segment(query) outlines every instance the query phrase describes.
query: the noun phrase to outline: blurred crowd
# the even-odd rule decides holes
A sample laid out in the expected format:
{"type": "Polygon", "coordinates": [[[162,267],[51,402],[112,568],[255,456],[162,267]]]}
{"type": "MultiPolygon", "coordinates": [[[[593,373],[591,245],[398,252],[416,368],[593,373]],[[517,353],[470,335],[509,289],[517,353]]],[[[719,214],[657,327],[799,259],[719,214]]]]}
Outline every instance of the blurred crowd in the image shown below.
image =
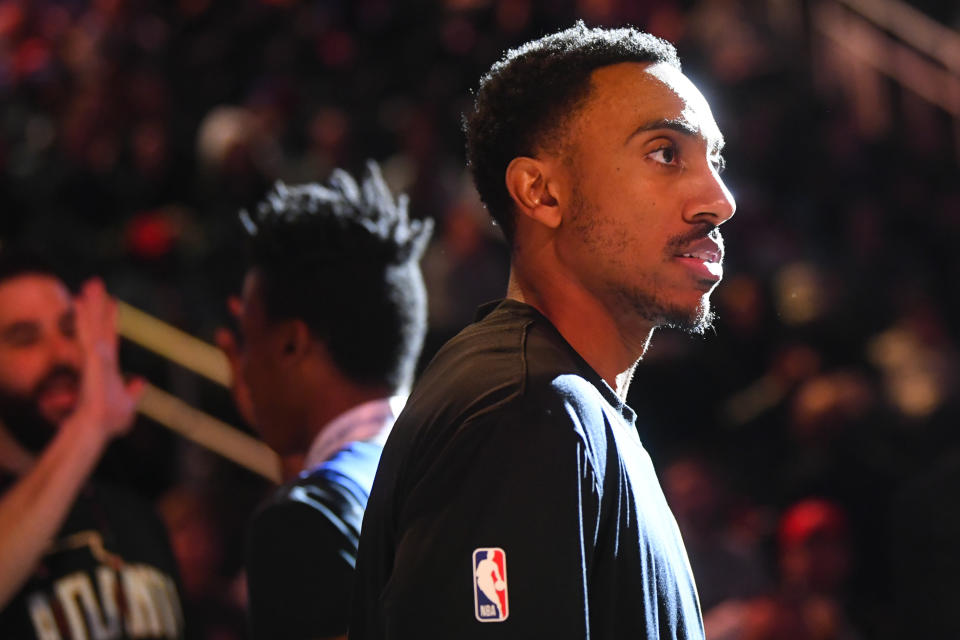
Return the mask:
{"type": "MultiPolygon", "coordinates": [[[[475,196],[464,166],[460,119],[480,76],[504,49],[583,18],[589,24],[634,24],[676,42],[686,71],[710,100],[727,140],[727,182],[739,202],[737,217],[726,228],[726,279],[715,295],[717,329],[703,340],[661,330],[636,377],[630,399],[687,543],[710,638],[724,639],[898,638],[898,608],[911,601],[902,586],[951,577],[917,574],[921,554],[937,552],[938,514],[957,497],[958,299],[960,216],[956,122],[883,79],[877,107],[885,119],[867,126],[857,118],[846,60],[809,27],[809,4],[795,0],[562,0],[325,0],[173,0],[1,0],[0,13],[0,243],[44,247],[77,276],[99,273],[116,296],[208,341],[228,319],[225,300],[240,287],[242,246],[237,211],[254,203],[276,179],[294,183],[323,179],[336,165],[356,171],[368,157],[380,160],[390,186],[410,193],[412,214],[435,218],[438,230],[424,260],[432,322],[424,358],[471,320],[475,305],[504,295],[508,252],[475,196]]],[[[146,422],[108,454],[100,473],[125,479],[156,500],[181,564],[189,624],[197,638],[241,638],[244,633],[239,531],[267,483],[146,422]]],[[[241,425],[226,392],[132,344],[125,344],[125,366],[220,418],[241,425]]],[[[931,563],[940,568],[959,564],[951,554],[931,563]]]]}

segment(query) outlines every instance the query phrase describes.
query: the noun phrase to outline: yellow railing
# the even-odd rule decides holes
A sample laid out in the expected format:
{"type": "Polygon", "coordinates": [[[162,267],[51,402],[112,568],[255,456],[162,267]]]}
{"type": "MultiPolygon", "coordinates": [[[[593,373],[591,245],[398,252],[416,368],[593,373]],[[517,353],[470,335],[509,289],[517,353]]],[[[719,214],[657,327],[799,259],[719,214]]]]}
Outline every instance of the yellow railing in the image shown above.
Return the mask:
{"type": "MultiPolygon", "coordinates": [[[[139,412],[184,437],[278,484],[281,478],[279,456],[263,442],[191,406],[182,400],[155,386],[148,385],[138,407],[139,412]]],[[[121,336],[151,351],[225,387],[230,387],[231,372],[226,357],[221,350],[121,301],[118,301],[118,331],[121,336]]]]}

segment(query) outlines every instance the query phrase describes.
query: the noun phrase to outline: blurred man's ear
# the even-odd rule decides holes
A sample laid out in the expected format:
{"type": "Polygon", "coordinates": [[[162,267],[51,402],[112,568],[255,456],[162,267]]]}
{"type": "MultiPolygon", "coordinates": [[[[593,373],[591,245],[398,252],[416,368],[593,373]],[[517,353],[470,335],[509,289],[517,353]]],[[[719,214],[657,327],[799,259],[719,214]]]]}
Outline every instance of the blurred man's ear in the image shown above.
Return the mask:
{"type": "Polygon", "coordinates": [[[299,360],[309,355],[316,346],[308,327],[302,320],[293,319],[279,322],[275,329],[284,360],[285,359],[299,360]]]}
{"type": "Polygon", "coordinates": [[[562,221],[557,194],[557,186],[552,180],[548,165],[543,160],[522,156],[513,159],[506,169],[506,185],[519,215],[525,216],[552,229],[556,229],[562,221]]]}

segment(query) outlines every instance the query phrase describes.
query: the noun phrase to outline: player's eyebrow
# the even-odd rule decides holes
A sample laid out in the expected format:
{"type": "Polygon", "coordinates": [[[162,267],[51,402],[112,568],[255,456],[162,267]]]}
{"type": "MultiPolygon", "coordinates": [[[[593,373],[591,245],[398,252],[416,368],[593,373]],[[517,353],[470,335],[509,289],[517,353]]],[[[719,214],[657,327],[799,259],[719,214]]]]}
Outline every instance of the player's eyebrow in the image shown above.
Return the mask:
{"type": "MultiPolygon", "coordinates": [[[[639,134],[653,130],[666,129],[675,131],[685,136],[698,139],[705,140],[702,130],[694,127],[687,121],[682,119],[658,119],[641,125],[634,130],[626,139],[625,144],[639,134]]],[[[721,134],[719,137],[711,142],[707,139],[706,141],[710,147],[711,154],[718,154],[723,149],[725,142],[721,134]]]]}

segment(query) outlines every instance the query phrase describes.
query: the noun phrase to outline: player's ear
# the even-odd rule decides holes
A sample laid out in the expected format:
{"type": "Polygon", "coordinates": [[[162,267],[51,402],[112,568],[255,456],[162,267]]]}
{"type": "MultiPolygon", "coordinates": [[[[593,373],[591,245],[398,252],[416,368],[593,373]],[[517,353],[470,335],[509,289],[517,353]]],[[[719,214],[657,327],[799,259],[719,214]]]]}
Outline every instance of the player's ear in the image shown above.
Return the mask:
{"type": "Polygon", "coordinates": [[[522,156],[513,159],[508,166],[506,172],[506,186],[517,209],[517,213],[555,230],[560,225],[562,218],[556,192],[556,186],[551,179],[549,167],[544,161],[534,158],[522,156]]]}
{"type": "Polygon", "coordinates": [[[307,355],[312,347],[312,340],[310,332],[306,324],[300,319],[285,320],[277,327],[279,342],[283,359],[288,360],[297,360],[301,359],[307,355]]]}

